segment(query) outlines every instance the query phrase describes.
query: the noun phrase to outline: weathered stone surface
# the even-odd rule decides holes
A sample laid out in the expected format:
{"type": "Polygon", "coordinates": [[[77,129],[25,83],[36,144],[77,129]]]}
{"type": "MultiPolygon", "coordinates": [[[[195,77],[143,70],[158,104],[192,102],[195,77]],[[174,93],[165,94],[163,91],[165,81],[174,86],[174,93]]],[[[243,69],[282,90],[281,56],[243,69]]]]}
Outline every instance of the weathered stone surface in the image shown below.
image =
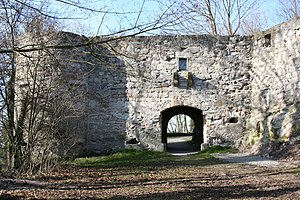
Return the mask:
{"type": "Polygon", "coordinates": [[[208,142],[210,137],[220,137],[225,141],[233,141],[240,137],[240,135],[243,130],[243,118],[249,115],[251,108],[246,106],[247,102],[251,102],[250,98],[250,77],[247,70],[251,67],[251,37],[241,37],[217,37],[205,35],[200,36],[175,36],[137,37],[122,41],[116,46],[121,47],[117,50],[127,55],[127,90],[126,90],[129,103],[129,115],[127,121],[127,138],[137,138],[144,146],[156,149],[163,145],[161,142],[161,124],[160,122],[161,112],[169,108],[180,106],[189,106],[202,110],[206,121],[204,125],[204,141],[208,142]],[[178,87],[173,86],[174,75],[178,70],[178,62],[179,58],[187,58],[188,62],[187,71],[178,71],[178,87]],[[235,117],[239,120],[235,123],[228,123],[228,118],[235,117]],[[192,74],[192,83],[189,87],[188,78],[188,73],[192,74]],[[135,50],[137,51],[128,51],[128,49],[135,50]],[[221,43],[226,45],[218,45],[221,43]]]}
{"type": "MultiPolygon", "coordinates": [[[[76,105],[81,108],[84,117],[80,118],[86,130],[80,129],[77,135],[81,135],[80,141],[84,141],[84,151],[93,152],[113,151],[124,148],[127,141],[136,141],[134,148],[149,148],[163,151],[166,147],[163,137],[163,111],[173,108],[194,108],[200,111],[202,117],[200,131],[203,142],[212,144],[216,142],[236,145],[240,145],[249,132],[261,141],[268,141],[271,136],[289,138],[299,133],[299,117],[300,109],[299,98],[300,76],[300,54],[298,50],[300,45],[300,20],[295,20],[277,26],[265,32],[258,33],[252,37],[196,35],[184,36],[139,36],[111,42],[107,45],[95,45],[91,47],[82,47],[75,52],[67,51],[61,51],[59,55],[63,61],[65,82],[70,85],[80,85],[81,100],[76,105]],[[179,71],[179,58],[187,60],[186,70],[179,71]]],[[[70,39],[78,42],[86,38],[66,33],[61,35],[61,41],[65,41],[70,39]]]]}
{"type": "Polygon", "coordinates": [[[255,125],[259,123],[263,140],[267,145],[269,140],[277,140],[285,142],[289,142],[293,136],[300,135],[299,122],[300,109],[299,102],[300,71],[299,58],[299,50],[300,40],[299,36],[300,23],[299,18],[274,27],[264,32],[254,35],[253,54],[251,75],[253,79],[251,82],[251,108],[251,114],[247,121],[247,129],[256,130],[255,125]],[[266,45],[267,38],[269,43],[266,45]]]}

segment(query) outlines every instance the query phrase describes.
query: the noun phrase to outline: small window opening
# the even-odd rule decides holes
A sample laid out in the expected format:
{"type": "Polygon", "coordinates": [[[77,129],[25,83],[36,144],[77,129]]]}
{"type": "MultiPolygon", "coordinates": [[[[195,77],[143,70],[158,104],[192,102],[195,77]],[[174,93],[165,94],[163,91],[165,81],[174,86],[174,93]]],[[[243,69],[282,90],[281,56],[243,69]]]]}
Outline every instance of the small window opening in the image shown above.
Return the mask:
{"type": "Polygon", "coordinates": [[[228,123],[238,123],[238,118],[237,117],[233,117],[228,119],[228,123]]]}
{"type": "Polygon", "coordinates": [[[187,58],[179,58],[179,71],[187,70],[187,58]]]}
{"type": "Polygon", "coordinates": [[[186,47],[180,47],[180,50],[181,52],[187,49],[186,47]]]}
{"type": "Polygon", "coordinates": [[[266,47],[270,47],[271,45],[271,34],[268,34],[264,36],[264,41],[265,39],[264,46],[266,47]]]}
{"type": "Polygon", "coordinates": [[[131,139],[127,141],[126,140],[126,144],[138,144],[139,143],[137,139],[135,138],[133,138],[131,139]]]}

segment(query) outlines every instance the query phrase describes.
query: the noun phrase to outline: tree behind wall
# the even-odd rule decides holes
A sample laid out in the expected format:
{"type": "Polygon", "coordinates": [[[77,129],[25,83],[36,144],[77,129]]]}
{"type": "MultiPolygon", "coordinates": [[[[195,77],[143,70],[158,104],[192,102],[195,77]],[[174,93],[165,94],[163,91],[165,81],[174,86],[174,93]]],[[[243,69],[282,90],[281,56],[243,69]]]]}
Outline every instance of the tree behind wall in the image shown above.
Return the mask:
{"type": "Polygon", "coordinates": [[[176,115],[169,120],[168,127],[168,133],[187,133],[193,133],[194,125],[194,123],[192,119],[188,116],[184,114],[178,114],[180,115],[176,115]]]}
{"type": "MultiPolygon", "coordinates": [[[[258,6],[259,0],[172,0],[168,2],[175,2],[175,6],[168,12],[169,20],[173,22],[172,25],[167,28],[163,29],[163,33],[171,33],[194,34],[200,34],[207,33],[217,35],[233,35],[240,34],[244,25],[242,24],[247,18],[254,10],[258,6]]],[[[164,0],[161,4],[165,5],[164,0]]]]}
{"type": "Polygon", "coordinates": [[[299,17],[300,7],[300,1],[298,0],[278,0],[279,7],[277,11],[278,13],[279,21],[284,22],[289,20],[295,18],[299,17]]]}

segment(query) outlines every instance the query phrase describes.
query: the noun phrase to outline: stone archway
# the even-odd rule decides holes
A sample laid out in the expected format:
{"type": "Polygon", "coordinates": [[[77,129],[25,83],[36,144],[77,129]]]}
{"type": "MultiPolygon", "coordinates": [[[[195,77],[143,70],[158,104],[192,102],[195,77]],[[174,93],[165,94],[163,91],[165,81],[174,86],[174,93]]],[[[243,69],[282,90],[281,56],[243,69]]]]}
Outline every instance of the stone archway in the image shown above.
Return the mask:
{"type": "Polygon", "coordinates": [[[201,144],[202,144],[204,140],[203,135],[203,114],[202,110],[195,108],[187,106],[176,106],[167,109],[161,112],[161,121],[162,139],[162,143],[163,143],[167,146],[167,129],[169,120],[174,116],[181,114],[184,114],[188,116],[193,120],[195,125],[195,129],[193,137],[195,143],[198,150],[200,150],[201,144]]]}

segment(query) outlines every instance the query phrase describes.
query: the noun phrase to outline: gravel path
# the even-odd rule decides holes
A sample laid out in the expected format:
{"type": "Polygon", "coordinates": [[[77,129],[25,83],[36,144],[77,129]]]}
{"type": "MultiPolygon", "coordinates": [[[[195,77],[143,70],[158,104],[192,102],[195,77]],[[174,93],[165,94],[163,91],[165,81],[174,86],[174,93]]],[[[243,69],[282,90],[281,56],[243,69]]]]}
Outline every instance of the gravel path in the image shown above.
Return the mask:
{"type": "Polygon", "coordinates": [[[272,160],[272,159],[259,156],[252,155],[248,153],[236,153],[234,154],[230,153],[227,153],[223,154],[215,154],[214,157],[221,159],[223,159],[229,162],[238,163],[243,163],[253,165],[263,166],[268,167],[272,167],[283,166],[284,164],[284,163],[274,160],[272,160]]]}
{"type": "Polygon", "coordinates": [[[178,155],[176,156],[184,155],[188,155],[195,154],[199,152],[200,151],[189,142],[186,141],[192,141],[192,136],[183,136],[181,137],[168,137],[167,150],[167,152],[173,155],[178,155]]]}
{"type": "MultiPolygon", "coordinates": [[[[300,162],[290,162],[280,161],[274,160],[270,158],[254,155],[249,154],[251,153],[226,153],[222,154],[218,153],[220,154],[214,154],[214,158],[222,159],[228,162],[237,163],[241,163],[259,166],[268,167],[292,167],[296,166],[300,164],[300,162]]],[[[183,137],[174,137],[168,138],[167,152],[168,152],[173,155],[189,155],[194,154],[198,152],[198,150],[189,143],[186,141],[191,140],[191,136],[187,136],[183,137]]]]}

